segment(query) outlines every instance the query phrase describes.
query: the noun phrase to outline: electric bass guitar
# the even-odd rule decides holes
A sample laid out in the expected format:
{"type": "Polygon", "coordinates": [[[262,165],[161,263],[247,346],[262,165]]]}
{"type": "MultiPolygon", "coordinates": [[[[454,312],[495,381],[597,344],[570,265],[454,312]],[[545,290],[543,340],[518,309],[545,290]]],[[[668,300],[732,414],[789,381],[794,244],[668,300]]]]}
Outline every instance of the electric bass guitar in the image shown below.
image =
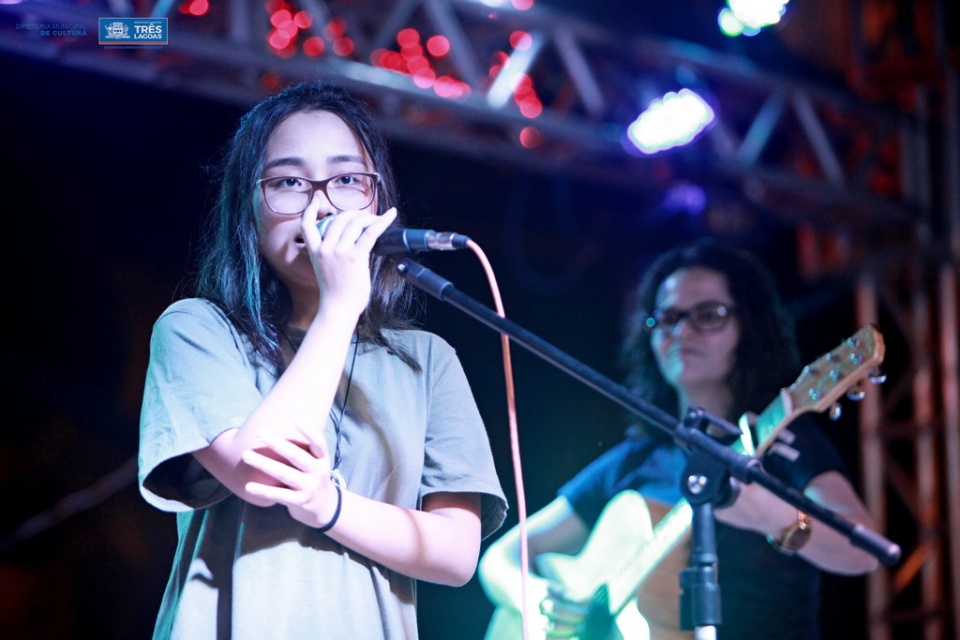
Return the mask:
{"type": "MultiPolygon", "coordinates": [[[[674,586],[649,591],[644,584],[664,558],[687,536],[692,519],[690,504],[682,499],[652,525],[651,507],[637,491],[627,490],[616,495],[606,506],[581,551],[576,555],[553,553],[542,554],[535,559],[538,573],[562,585],[572,600],[591,601],[590,607],[575,637],[579,640],[644,640],[652,635],[658,639],[675,633],[679,637],[690,637],[690,633],[679,631],[678,599],[680,594],[677,575],[683,566],[670,567],[670,571],[662,571],[674,586]],[[642,587],[644,604],[645,617],[638,606],[638,592],[642,587]]],[[[786,447],[785,455],[790,455],[789,445],[776,440],[782,430],[803,412],[820,412],[833,407],[844,392],[856,400],[856,387],[882,363],[884,354],[883,336],[872,326],[866,325],[831,351],[805,367],[796,381],[784,390],[756,417],[746,415],[739,420],[743,437],[731,446],[741,454],[761,456],[771,447],[786,447]],[[752,423],[758,444],[754,452],[749,430],[752,423]]],[[[485,640],[516,640],[522,637],[523,627],[519,604],[497,606],[487,630],[485,640]]],[[[548,639],[546,616],[538,615],[528,620],[527,631],[532,639],[548,639]]]]}

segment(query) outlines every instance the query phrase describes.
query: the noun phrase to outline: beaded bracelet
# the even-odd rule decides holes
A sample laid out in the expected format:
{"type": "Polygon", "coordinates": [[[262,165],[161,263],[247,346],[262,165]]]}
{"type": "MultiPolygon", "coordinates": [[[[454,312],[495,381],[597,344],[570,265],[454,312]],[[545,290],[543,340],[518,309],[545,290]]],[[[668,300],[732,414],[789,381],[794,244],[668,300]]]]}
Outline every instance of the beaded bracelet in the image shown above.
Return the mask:
{"type": "Polygon", "coordinates": [[[334,484],[338,497],[335,511],[332,517],[328,523],[317,530],[322,533],[331,529],[336,523],[340,515],[342,503],[342,491],[338,485],[334,484]]]}

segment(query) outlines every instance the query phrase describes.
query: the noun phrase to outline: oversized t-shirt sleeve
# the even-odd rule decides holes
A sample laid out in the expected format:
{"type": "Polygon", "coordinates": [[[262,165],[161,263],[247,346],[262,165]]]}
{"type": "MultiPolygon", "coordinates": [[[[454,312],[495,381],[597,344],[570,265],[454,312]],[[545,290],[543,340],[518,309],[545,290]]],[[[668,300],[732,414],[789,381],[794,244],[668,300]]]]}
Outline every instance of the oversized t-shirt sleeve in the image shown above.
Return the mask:
{"type": "Polygon", "coordinates": [[[243,341],[231,324],[215,306],[205,301],[190,299],[173,304],[160,317],[154,325],[150,346],[150,358],[146,375],[140,427],[139,475],[141,494],[151,505],[166,511],[181,511],[208,506],[229,495],[228,490],[197,463],[191,453],[205,447],[220,434],[228,429],[240,426],[262,398],[243,341]]]}
{"type": "Polygon", "coordinates": [[[496,472],[487,434],[465,374],[453,348],[440,338],[434,336],[430,347],[430,365],[427,369],[430,404],[426,435],[423,480],[423,493],[448,492],[480,493],[481,497],[481,533],[484,538],[497,530],[505,519],[507,504],[496,472]]]}

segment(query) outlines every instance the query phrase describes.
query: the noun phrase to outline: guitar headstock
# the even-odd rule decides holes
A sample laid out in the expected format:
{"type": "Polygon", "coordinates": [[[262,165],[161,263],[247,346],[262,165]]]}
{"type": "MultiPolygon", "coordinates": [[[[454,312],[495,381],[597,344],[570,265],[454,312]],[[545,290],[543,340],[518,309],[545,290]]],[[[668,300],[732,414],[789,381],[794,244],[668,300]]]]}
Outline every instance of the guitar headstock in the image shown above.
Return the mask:
{"type": "Polygon", "coordinates": [[[882,363],[885,351],[883,335],[873,325],[865,325],[835,348],[805,367],[796,381],[782,392],[790,399],[788,413],[797,414],[804,411],[823,411],[833,405],[842,395],[859,382],[882,363]]]}

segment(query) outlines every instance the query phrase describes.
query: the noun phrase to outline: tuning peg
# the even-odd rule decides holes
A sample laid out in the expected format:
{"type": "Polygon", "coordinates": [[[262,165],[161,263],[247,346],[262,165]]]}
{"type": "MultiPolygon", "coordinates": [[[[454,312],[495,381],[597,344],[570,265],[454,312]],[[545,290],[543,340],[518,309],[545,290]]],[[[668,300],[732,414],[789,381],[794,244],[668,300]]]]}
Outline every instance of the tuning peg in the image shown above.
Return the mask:
{"type": "Polygon", "coordinates": [[[866,395],[864,390],[858,385],[852,385],[848,390],[845,395],[851,400],[855,401],[859,401],[863,399],[866,395]]]}
{"type": "Polygon", "coordinates": [[[872,384],[883,384],[886,380],[887,377],[885,373],[880,370],[879,367],[876,367],[871,370],[868,376],[868,378],[872,384]]]}
{"type": "Polygon", "coordinates": [[[842,408],[839,403],[835,403],[830,406],[828,411],[828,415],[831,420],[836,421],[841,417],[842,413],[842,408]]]}

